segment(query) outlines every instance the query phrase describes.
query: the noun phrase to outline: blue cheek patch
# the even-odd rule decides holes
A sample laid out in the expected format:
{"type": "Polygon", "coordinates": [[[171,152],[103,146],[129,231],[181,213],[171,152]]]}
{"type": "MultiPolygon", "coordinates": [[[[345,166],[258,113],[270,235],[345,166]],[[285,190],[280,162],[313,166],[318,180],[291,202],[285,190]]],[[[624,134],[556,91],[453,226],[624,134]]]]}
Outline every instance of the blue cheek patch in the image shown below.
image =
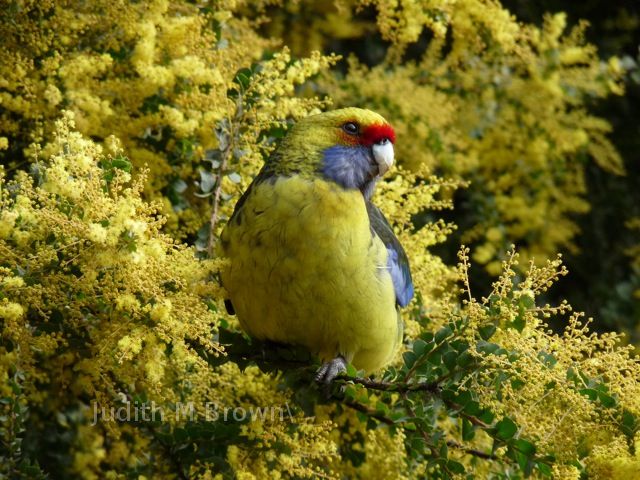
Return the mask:
{"type": "Polygon", "coordinates": [[[347,146],[337,145],[325,149],[323,153],[323,162],[320,170],[324,177],[333,181],[345,188],[352,189],[361,189],[367,182],[370,178],[372,166],[371,165],[369,150],[365,147],[359,146],[347,146]]]}

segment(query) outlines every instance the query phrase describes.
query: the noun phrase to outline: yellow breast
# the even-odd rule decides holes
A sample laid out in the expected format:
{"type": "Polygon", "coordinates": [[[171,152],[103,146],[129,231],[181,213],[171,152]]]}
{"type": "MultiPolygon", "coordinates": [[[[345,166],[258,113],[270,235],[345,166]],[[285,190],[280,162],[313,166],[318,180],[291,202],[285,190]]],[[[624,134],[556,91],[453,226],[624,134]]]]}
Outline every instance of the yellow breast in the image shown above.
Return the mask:
{"type": "Polygon", "coordinates": [[[360,192],[345,190],[335,184],[319,179],[310,180],[294,176],[263,182],[253,187],[240,211],[224,230],[222,238],[224,252],[231,264],[221,275],[243,329],[256,338],[306,346],[324,361],[341,354],[358,368],[370,371],[382,367],[392,357],[398,342],[400,327],[391,277],[387,268],[387,251],[380,239],[372,234],[363,197],[360,192]]]}

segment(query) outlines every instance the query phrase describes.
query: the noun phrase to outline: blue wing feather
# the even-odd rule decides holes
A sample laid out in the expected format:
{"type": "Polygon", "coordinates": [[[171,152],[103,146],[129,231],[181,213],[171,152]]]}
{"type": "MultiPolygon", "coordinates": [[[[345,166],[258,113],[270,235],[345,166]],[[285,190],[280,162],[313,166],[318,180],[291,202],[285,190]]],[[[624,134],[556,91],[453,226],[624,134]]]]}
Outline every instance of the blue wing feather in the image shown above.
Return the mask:
{"type": "Polygon", "coordinates": [[[414,289],[407,255],[388,222],[380,210],[374,205],[367,200],[367,210],[372,230],[384,243],[388,252],[388,259],[387,264],[392,278],[397,304],[403,307],[409,304],[414,294],[414,289]]]}

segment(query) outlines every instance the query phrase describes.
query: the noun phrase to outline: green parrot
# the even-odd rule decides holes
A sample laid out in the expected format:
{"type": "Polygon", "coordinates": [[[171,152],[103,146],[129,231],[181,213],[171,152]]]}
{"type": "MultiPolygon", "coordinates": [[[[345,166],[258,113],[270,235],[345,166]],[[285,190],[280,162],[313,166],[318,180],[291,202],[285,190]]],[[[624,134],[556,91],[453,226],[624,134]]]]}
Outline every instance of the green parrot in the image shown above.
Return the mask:
{"type": "Polygon", "coordinates": [[[414,292],[407,256],[382,212],[370,201],[376,182],[393,164],[395,135],[393,129],[383,117],[371,111],[357,108],[346,108],[307,117],[293,127],[239,200],[221,236],[222,252],[230,261],[220,276],[229,296],[225,303],[230,313],[236,313],[243,330],[257,339],[304,346],[319,357],[323,363],[316,375],[317,382],[328,384],[351,363],[357,368],[372,373],[389,363],[402,340],[402,323],[399,310],[410,302],[414,292]]]}

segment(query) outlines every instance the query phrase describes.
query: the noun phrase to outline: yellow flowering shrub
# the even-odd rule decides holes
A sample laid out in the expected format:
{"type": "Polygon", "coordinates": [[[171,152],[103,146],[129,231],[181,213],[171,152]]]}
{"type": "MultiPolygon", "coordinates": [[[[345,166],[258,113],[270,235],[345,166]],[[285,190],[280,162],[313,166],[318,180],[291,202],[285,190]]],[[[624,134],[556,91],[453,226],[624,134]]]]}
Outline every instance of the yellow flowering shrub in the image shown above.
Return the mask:
{"type": "MultiPolygon", "coordinates": [[[[76,395],[90,395],[102,402],[104,395],[118,390],[116,383],[140,382],[140,388],[156,395],[158,399],[177,395],[182,387],[167,380],[166,375],[179,377],[203,367],[183,356],[190,349],[186,337],[213,353],[219,348],[210,340],[216,322],[200,298],[214,297],[218,287],[205,283],[214,267],[214,260],[194,268],[191,251],[160,232],[163,220],[157,216],[157,207],[140,200],[145,176],[132,180],[130,163],[117,152],[102,159],[102,148],[68,129],[74,125],[68,116],[66,121],[59,121],[56,139],[37,155],[47,158],[46,166],[39,160],[34,165],[38,173],[32,177],[22,171],[2,186],[1,243],[4,338],[20,355],[20,369],[29,375],[33,382],[54,383],[76,395]],[[65,333],[84,336],[86,342],[82,350],[75,350],[65,333]],[[170,362],[160,361],[168,343],[181,353],[170,362]],[[189,324],[177,325],[175,319],[184,316],[190,318],[189,324]],[[42,357],[50,358],[44,371],[40,367],[42,357]],[[42,331],[41,321],[49,325],[42,331]]],[[[43,392],[31,382],[31,390],[24,391],[32,400],[44,401],[43,392]]],[[[48,398],[48,408],[57,409],[64,398],[48,398]]]]}
{"type": "Polygon", "coordinates": [[[584,162],[592,160],[611,172],[621,173],[620,160],[605,136],[610,126],[587,110],[587,99],[620,93],[620,67],[615,58],[604,64],[583,37],[584,25],[567,33],[564,15],[548,16],[541,27],[520,24],[496,2],[487,0],[433,1],[344,0],[333,3],[258,1],[195,2],[172,0],[98,2],[11,1],[0,12],[0,396],[0,476],[37,478],[52,475],[82,478],[467,478],[544,478],[637,478],[639,467],[640,365],[618,334],[596,335],[568,304],[546,305],[545,291],[566,272],[554,253],[570,247],[578,232],[571,215],[586,211],[584,162]],[[405,342],[394,363],[377,378],[362,378],[351,367],[326,396],[313,382],[314,360],[303,351],[253,342],[241,333],[235,317],[226,315],[217,273],[226,260],[215,257],[215,243],[238,198],[294,120],[320,110],[349,104],[382,112],[396,127],[399,167],[378,186],[375,201],[387,215],[410,258],[417,296],[405,312],[405,342]],[[378,65],[331,54],[332,39],[357,42],[377,35],[386,43],[378,65]],[[499,276],[486,298],[474,298],[469,278],[470,257],[499,276]],[[448,265],[434,249],[454,234],[473,244],[473,251],[462,249],[457,266],[448,265]],[[462,214],[457,225],[443,218],[451,208],[462,214]],[[551,318],[567,325],[562,333],[549,330],[551,318]]]}
{"type": "MultiPolygon", "coordinates": [[[[20,170],[11,181],[3,177],[0,186],[0,313],[2,333],[1,357],[4,405],[29,406],[32,435],[65,427],[77,429],[67,446],[71,455],[69,471],[86,478],[101,478],[104,472],[117,472],[121,468],[133,468],[170,475],[177,467],[162,455],[163,433],[141,422],[142,429],[117,420],[125,409],[127,420],[153,420],[179,437],[181,431],[172,426],[202,415],[232,417],[234,410],[269,404],[284,408],[288,397],[278,391],[278,380],[262,374],[255,368],[241,372],[234,363],[220,361],[220,368],[212,368],[209,361],[225,354],[218,338],[217,304],[223,294],[213,279],[221,260],[197,260],[195,249],[179,243],[160,231],[165,219],[158,212],[158,206],[141,199],[146,172],[132,175],[132,166],[120,150],[110,152],[73,130],[73,115],[70,111],[57,124],[53,141],[37,151],[32,176],[20,170]]],[[[313,471],[313,458],[301,465],[299,449],[316,449],[320,458],[333,452],[332,443],[325,444],[330,421],[314,423],[294,412],[286,426],[267,415],[262,426],[237,424],[232,428],[238,447],[221,452],[234,467],[232,456],[250,444],[253,452],[267,451],[275,443],[289,443],[289,453],[269,460],[260,454],[255,460],[255,468],[264,470],[275,466],[293,476],[313,471]],[[297,424],[295,439],[288,436],[297,424]]],[[[11,475],[19,464],[5,457],[2,472],[11,475]]],[[[211,467],[204,463],[183,466],[188,471],[208,471],[211,467]]],[[[18,431],[2,429],[7,438],[18,431]]],[[[237,471],[247,467],[244,460],[237,471]]]]}
{"type": "Polygon", "coordinates": [[[337,60],[313,52],[329,46],[329,38],[360,40],[377,31],[390,46],[383,61],[371,69],[351,58],[346,78],[331,77],[322,87],[337,105],[366,105],[393,119],[398,133],[412,140],[399,143],[400,159],[411,169],[422,165],[471,182],[459,204],[465,229],[461,240],[474,245],[473,257],[495,275],[499,270],[499,256],[513,240],[523,244],[520,253],[528,258],[550,258],[558,249],[572,249],[578,231],[572,215],[586,212],[584,162],[590,158],[607,171],[622,173],[620,158],[606,137],[610,125],[585,110],[588,99],[622,93],[622,68],[616,57],[604,64],[584,38],[584,24],[567,33],[564,14],[547,17],[542,28],[519,24],[495,1],[431,2],[341,1],[331,5],[320,2],[295,2],[267,9],[269,2],[231,2],[211,6],[161,0],[143,3],[101,2],[64,8],[54,2],[29,2],[4,10],[0,29],[6,47],[0,55],[3,65],[12,65],[0,83],[0,135],[12,134],[5,157],[17,158],[32,142],[50,136],[52,121],[63,107],[74,111],[80,132],[105,142],[119,138],[134,165],[150,167],[146,194],[163,203],[163,212],[180,239],[194,235],[204,224],[217,195],[212,194],[221,175],[224,193],[249,181],[236,176],[269,150],[268,133],[326,103],[296,98],[294,86],[332,65],[337,60]],[[265,30],[311,56],[295,64],[286,48],[268,60],[277,41],[261,37],[256,30],[266,22],[265,30]],[[365,7],[376,12],[375,20],[358,15],[365,7]],[[420,40],[426,31],[433,37],[426,47],[420,40]],[[406,53],[417,44],[420,53],[406,53]],[[244,165],[234,168],[239,157],[244,165]]]}
{"type": "MultiPolygon", "coordinates": [[[[303,54],[311,48],[330,47],[330,38],[362,39],[377,28],[383,40],[391,43],[382,62],[369,67],[350,57],[345,78],[329,75],[324,87],[338,105],[369,105],[393,120],[395,128],[410,141],[398,145],[402,160],[410,169],[426,164],[442,173],[471,181],[458,210],[466,227],[461,240],[474,245],[473,257],[493,274],[500,272],[500,256],[512,241],[522,242],[521,255],[541,261],[559,250],[575,250],[575,238],[579,231],[573,216],[589,211],[583,165],[588,159],[614,175],[624,173],[621,158],[606,136],[611,125],[586,111],[585,104],[596,98],[623,93],[623,69],[618,58],[612,57],[606,64],[598,58],[595,48],[584,41],[585,22],[567,32],[566,14],[547,15],[542,27],[520,24],[497,2],[488,0],[409,2],[365,0],[337,2],[330,8],[322,4],[297,4],[286,8],[316,26],[315,32],[331,31],[332,36],[302,38],[294,26],[285,23],[293,17],[276,14],[269,32],[281,34],[303,54]],[[366,7],[377,9],[376,21],[356,14],[366,7]],[[323,13],[342,19],[328,27],[323,13]],[[420,37],[427,32],[432,38],[427,45],[420,37]]],[[[371,62],[366,51],[360,54],[371,62]]]]}
{"type": "Polygon", "coordinates": [[[374,5],[378,11],[376,22],[383,39],[392,43],[383,61],[378,65],[366,66],[352,57],[345,77],[328,76],[325,87],[336,105],[368,105],[392,119],[399,135],[407,140],[398,144],[399,157],[409,169],[426,164],[438,172],[471,182],[458,203],[463,242],[473,244],[473,258],[493,274],[499,274],[501,255],[514,240],[523,245],[519,251],[524,258],[542,260],[553,256],[557,250],[575,249],[574,238],[579,233],[573,216],[587,211],[584,163],[593,160],[603,169],[616,174],[623,173],[622,160],[606,136],[610,129],[606,121],[589,113],[584,106],[592,99],[622,92],[622,68],[615,57],[605,64],[598,57],[594,47],[584,41],[585,23],[567,32],[566,16],[562,13],[546,17],[542,27],[520,24],[497,2],[485,0],[468,0],[463,2],[408,2],[364,1],[356,4],[374,5]],[[420,39],[426,31],[432,38],[426,46],[420,39]]]}
{"type": "Polygon", "coordinates": [[[334,58],[312,54],[309,59],[293,60],[285,48],[270,59],[262,58],[275,43],[256,35],[253,22],[238,13],[244,2],[224,2],[214,7],[178,1],[154,0],[150,2],[70,2],[67,6],[54,1],[21,1],[0,13],[0,35],[3,40],[0,64],[7,67],[0,81],[0,135],[6,135],[0,157],[18,166],[28,160],[30,143],[50,139],[54,122],[62,108],[74,111],[78,131],[107,145],[120,141],[134,165],[149,167],[146,196],[162,203],[162,212],[168,217],[169,227],[179,238],[194,233],[204,225],[211,209],[211,193],[218,174],[224,175],[225,192],[239,183],[237,178],[228,179],[233,158],[242,157],[245,164],[255,166],[261,152],[270,148],[261,132],[280,126],[288,119],[300,117],[325,104],[318,100],[294,98],[295,86],[334,62],[334,58]],[[261,71],[249,82],[250,68],[261,71]]]}

